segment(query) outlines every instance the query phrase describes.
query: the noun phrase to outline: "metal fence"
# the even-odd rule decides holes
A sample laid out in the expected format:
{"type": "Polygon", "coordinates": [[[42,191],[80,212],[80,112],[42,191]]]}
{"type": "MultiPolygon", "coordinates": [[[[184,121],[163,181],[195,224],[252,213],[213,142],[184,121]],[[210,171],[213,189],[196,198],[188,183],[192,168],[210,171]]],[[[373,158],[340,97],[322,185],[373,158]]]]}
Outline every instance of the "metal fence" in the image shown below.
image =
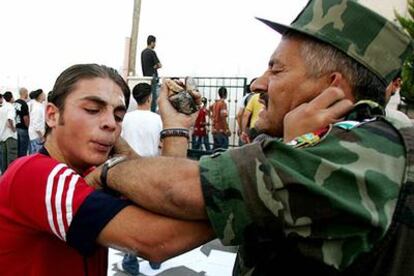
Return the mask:
{"type": "MultiPolygon", "coordinates": [[[[247,82],[247,78],[237,77],[194,77],[198,84],[199,89],[203,96],[207,98],[209,107],[215,100],[219,98],[218,93],[218,89],[223,86],[227,88],[227,99],[226,99],[228,111],[228,123],[232,134],[229,138],[229,146],[234,147],[239,145],[239,138],[237,134],[237,126],[236,117],[238,109],[239,103],[242,100],[247,82]]],[[[209,118],[208,126],[211,130],[211,118],[209,118]]],[[[213,142],[212,137],[210,132],[210,142],[213,142]]]]}
{"type": "MultiPolygon", "coordinates": [[[[198,83],[198,88],[202,95],[207,98],[208,102],[207,106],[211,106],[218,97],[218,89],[223,86],[227,88],[227,99],[226,99],[228,111],[228,123],[231,131],[231,135],[229,138],[229,147],[237,147],[239,144],[239,138],[237,134],[237,124],[236,117],[239,106],[239,103],[242,99],[245,92],[245,88],[247,84],[247,78],[243,77],[192,77],[198,83]]],[[[138,83],[143,82],[151,83],[151,77],[128,77],[128,83],[131,89],[138,83]]],[[[133,99],[130,103],[129,111],[135,109],[136,105],[135,101],[133,99]]],[[[208,129],[211,130],[211,119],[209,116],[208,123],[208,129]]],[[[214,142],[210,131],[209,134],[209,139],[210,143],[214,142]]],[[[180,79],[184,79],[184,77],[180,77],[180,79]]],[[[204,153],[200,152],[201,156],[204,153]]]]}

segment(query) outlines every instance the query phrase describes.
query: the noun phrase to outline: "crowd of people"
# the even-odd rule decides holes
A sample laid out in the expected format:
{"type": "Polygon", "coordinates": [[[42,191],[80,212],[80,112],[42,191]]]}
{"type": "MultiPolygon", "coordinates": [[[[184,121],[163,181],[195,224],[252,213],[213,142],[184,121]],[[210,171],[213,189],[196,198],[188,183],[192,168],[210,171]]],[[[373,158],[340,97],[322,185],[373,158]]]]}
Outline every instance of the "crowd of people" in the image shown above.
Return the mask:
{"type": "MultiPolygon", "coordinates": [[[[205,137],[206,117],[211,116],[214,144],[221,148],[228,147],[227,88],[218,89],[219,98],[208,109],[205,100],[199,116],[179,113],[168,100],[169,88],[162,84],[158,99],[160,119],[149,113],[152,92],[148,85],[137,84],[132,91],[139,108],[127,114],[131,90],[117,71],[104,65],[90,64],[73,65],[60,74],[47,98],[44,115],[46,124],[43,143],[38,153],[16,159],[0,179],[0,275],[107,275],[107,247],[121,249],[134,261],[136,254],[156,264],[217,238],[225,245],[235,245],[239,247],[233,275],[410,275],[414,273],[414,256],[411,243],[414,238],[414,173],[413,169],[414,129],[411,121],[385,109],[390,96],[397,89],[396,78],[405,59],[414,49],[412,40],[391,22],[355,1],[311,0],[289,26],[259,18],[259,20],[283,36],[263,73],[248,86],[254,94],[240,108],[240,125],[244,146],[202,157],[199,161],[186,158],[191,128],[197,120],[197,136],[205,137]],[[138,128],[148,130],[145,153],[134,143],[138,136],[130,133],[138,128]],[[140,117],[152,117],[153,125],[143,126],[140,117]],[[153,141],[162,140],[160,148],[153,141]]],[[[16,134],[13,114],[2,118],[10,133],[16,134]]],[[[14,110],[10,99],[2,102],[4,110],[14,110]]],[[[198,145],[206,140],[196,138],[198,145]]]]}
{"type": "Polygon", "coordinates": [[[19,89],[19,99],[15,100],[12,91],[7,91],[0,95],[0,170],[3,174],[8,166],[17,158],[38,152],[42,145],[45,125],[44,112],[44,106],[45,94],[41,88],[30,92],[24,87],[19,89]]]}

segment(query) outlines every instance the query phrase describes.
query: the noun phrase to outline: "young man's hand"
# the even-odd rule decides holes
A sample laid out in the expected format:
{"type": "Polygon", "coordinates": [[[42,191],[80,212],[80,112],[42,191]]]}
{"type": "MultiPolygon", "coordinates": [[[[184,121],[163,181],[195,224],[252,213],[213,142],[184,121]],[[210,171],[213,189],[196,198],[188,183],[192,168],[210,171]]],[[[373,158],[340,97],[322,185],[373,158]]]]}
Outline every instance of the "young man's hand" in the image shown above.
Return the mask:
{"type": "Polygon", "coordinates": [[[179,112],[173,107],[168,98],[169,92],[169,88],[164,82],[161,86],[160,94],[158,98],[158,102],[160,114],[163,124],[163,128],[184,128],[188,129],[193,126],[198,114],[198,111],[190,115],[187,115],[179,112]]]}
{"type": "Polygon", "coordinates": [[[284,117],[284,142],[288,142],[301,135],[320,129],[338,121],[348,112],[352,109],[353,104],[350,100],[346,99],[343,91],[337,87],[329,87],[311,101],[307,103],[304,103],[292,110],[284,117]]]}

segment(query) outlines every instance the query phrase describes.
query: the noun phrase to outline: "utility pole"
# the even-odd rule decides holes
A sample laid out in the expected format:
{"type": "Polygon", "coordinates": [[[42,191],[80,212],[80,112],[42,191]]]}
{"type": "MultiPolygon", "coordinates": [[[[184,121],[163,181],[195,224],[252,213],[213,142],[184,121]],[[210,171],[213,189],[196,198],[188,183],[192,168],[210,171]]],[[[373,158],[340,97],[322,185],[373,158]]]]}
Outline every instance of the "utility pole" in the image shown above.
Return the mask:
{"type": "Polygon", "coordinates": [[[141,0],[134,0],[133,16],[132,25],[129,54],[128,69],[129,75],[136,75],[136,64],[137,44],[139,25],[140,14],[141,4],[141,0]]]}

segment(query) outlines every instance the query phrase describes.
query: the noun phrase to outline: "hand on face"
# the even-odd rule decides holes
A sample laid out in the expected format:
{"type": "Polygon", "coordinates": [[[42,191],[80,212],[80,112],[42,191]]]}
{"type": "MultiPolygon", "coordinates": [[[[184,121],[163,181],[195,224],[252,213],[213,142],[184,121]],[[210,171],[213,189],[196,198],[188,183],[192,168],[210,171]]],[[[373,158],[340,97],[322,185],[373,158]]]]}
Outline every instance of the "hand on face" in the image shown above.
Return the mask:
{"type": "Polygon", "coordinates": [[[310,132],[315,131],[339,120],[349,111],[352,109],[353,103],[349,99],[345,99],[345,94],[339,87],[330,87],[326,89],[319,95],[311,101],[300,105],[285,115],[284,120],[284,141],[287,142],[299,136],[310,132]]]}
{"type": "Polygon", "coordinates": [[[158,100],[159,109],[164,128],[190,128],[194,123],[197,117],[198,112],[188,115],[178,112],[171,104],[168,98],[169,92],[170,92],[168,87],[164,82],[161,87],[160,94],[158,100]]]}
{"type": "Polygon", "coordinates": [[[136,159],[142,157],[136,153],[132,147],[127,143],[125,139],[120,136],[117,140],[111,152],[114,155],[122,155],[127,156],[128,159],[136,159]]]}

